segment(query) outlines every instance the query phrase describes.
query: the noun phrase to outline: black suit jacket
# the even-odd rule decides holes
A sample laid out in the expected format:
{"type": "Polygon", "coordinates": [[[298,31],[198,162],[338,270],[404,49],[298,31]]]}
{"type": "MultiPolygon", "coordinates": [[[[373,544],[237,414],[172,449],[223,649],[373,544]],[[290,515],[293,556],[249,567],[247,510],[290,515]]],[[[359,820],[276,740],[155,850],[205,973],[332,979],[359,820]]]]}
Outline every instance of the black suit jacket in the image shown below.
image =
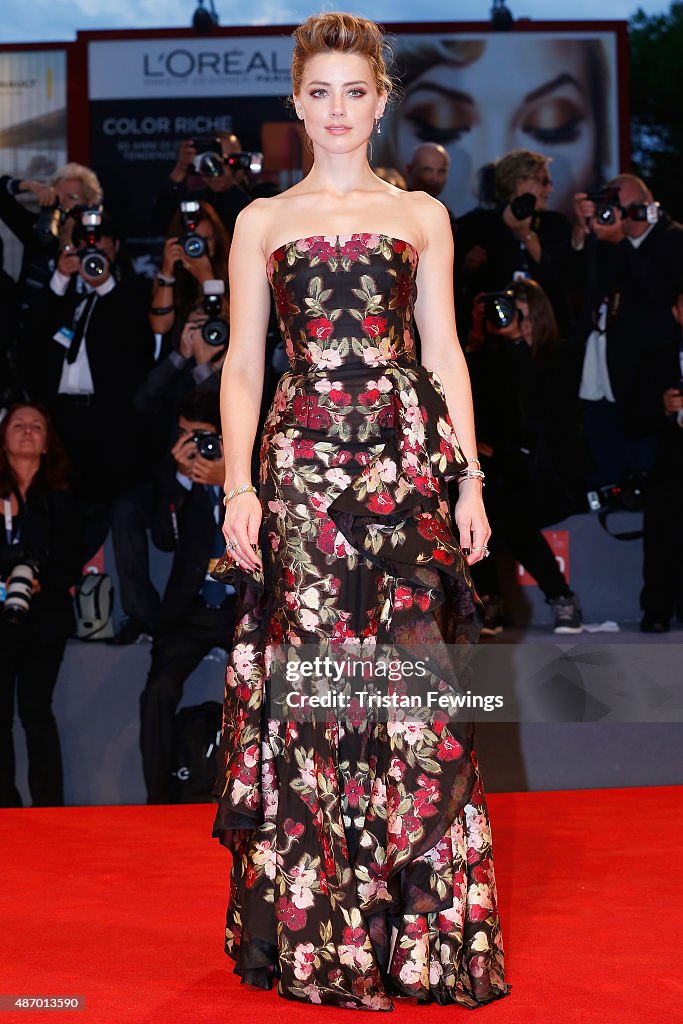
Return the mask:
{"type": "MultiPolygon", "coordinates": [[[[121,279],[109,293],[98,297],[93,307],[85,340],[97,405],[110,407],[124,417],[133,404],[133,396],[154,363],[154,339],[147,317],[148,284],[133,276],[121,279]]],[[[48,285],[43,290],[32,313],[30,334],[22,343],[21,358],[22,374],[30,391],[52,406],[56,399],[67,349],[52,337],[63,326],[72,327],[75,311],[85,296],[77,290],[75,276],[70,282],[64,296],[56,295],[48,285]]]]}
{"type": "MultiPolygon", "coordinates": [[[[153,532],[154,543],[162,550],[174,552],[172,567],[162,600],[162,628],[169,629],[190,613],[195,599],[202,586],[209,561],[213,556],[216,526],[211,499],[204,486],[195,484],[188,491],[175,478],[175,463],[167,462],[159,473],[156,483],[156,504],[153,532]]],[[[226,636],[233,613],[231,603],[221,609],[226,621],[226,636]]]]}
{"type": "Polygon", "coordinates": [[[460,336],[465,339],[471,325],[472,303],[477,293],[501,290],[509,284],[515,272],[524,270],[543,287],[553,306],[561,333],[567,335],[569,318],[570,265],[571,251],[571,227],[564,215],[553,211],[540,211],[534,214],[532,225],[541,242],[541,260],[537,263],[522,248],[503,220],[501,210],[475,209],[457,220],[455,227],[454,271],[456,286],[456,310],[460,336]],[[471,271],[465,269],[466,257],[474,246],[480,246],[486,250],[487,258],[479,267],[471,271]]]}
{"type": "Polygon", "coordinates": [[[32,599],[27,628],[37,643],[67,638],[74,630],[73,603],[68,589],[78,580],[81,569],[81,521],[79,509],[70,491],[46,491],[35,485],[29,490],[24,508],[20,516],[21,538],[19,545],[0,545],[0,562],[5,563],[9,558],[16,564],[20,558],[29,560],[35,557],[38,563],[40,590],[32,599]]]}
{"type": "Polygon", "coordinates": [[[584,252],[586,265],[586,300],[580,324],[580,333],[584,341],[592,329],[596,311],[603,299],[608,298],[609,310],[606,333],[606,355],[611,384],[624,428],[630,433],[642,433],[639,371],[645,357],[659,345],[676,345],[681,331],[671,312],[677,288],[683,276],[683,227],[664,214],[637,249],[626,239],[616,245],[600,242],[589,236],[584,252]]]}

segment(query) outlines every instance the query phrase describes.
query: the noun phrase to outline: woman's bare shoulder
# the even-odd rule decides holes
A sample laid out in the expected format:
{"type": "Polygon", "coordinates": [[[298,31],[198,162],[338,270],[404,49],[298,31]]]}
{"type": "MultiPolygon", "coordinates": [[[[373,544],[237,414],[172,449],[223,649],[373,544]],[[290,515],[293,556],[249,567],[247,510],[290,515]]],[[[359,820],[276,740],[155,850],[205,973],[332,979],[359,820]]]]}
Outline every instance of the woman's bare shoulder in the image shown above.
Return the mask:
{"type": "Polygon", "coordinates": [[[254,200],[238,216],[235,228],[236,239],[249,237],[253,242],[258,242],[265,256],[274,249],[273,238],[278,242],[284,225],[296,223],[300,215],[303,196],[297,191],[296,186],[278,195],[254,200]]]}

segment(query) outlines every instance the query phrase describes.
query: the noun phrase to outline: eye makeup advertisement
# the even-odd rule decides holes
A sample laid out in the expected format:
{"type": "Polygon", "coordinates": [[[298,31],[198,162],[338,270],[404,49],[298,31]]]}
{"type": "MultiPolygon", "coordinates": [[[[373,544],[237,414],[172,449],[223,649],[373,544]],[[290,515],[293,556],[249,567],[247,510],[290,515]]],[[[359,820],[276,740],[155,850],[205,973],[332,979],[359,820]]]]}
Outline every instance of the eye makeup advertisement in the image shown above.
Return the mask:
{"type": "Polygon", "coordinates": [[[458,216],[476,206],[478,169],[513,149],[532,149],[552,158],[553,193],[549,205],[569,214],[574,192],[601,184],[620,170],[618,40],[616,31],[576,32],[565,30],[549,32],[418,34],[397,35],[394,47],[395,67],[404,92],[399,103],[394,104],[382,128],[382,144],[372,158],[379,164],[404,169],[415,147],[424,140],[441,143],[451,157],[448,183],[440,198],[458,216]]]}

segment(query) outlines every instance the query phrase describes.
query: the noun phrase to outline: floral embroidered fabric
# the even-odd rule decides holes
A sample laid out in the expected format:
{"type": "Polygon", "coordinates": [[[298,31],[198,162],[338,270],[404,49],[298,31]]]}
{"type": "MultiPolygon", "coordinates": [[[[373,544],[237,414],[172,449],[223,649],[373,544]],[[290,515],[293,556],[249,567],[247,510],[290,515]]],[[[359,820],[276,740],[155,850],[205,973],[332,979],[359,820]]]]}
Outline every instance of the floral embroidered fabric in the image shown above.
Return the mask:
{"type": "Polygon", "coordinates": [[[269,683],[273,650],[315,643],[322,653],[343,651],[350,644],[427,644],[433,652],[477,641],[478,617],[470,575],[452,528],[445,485],[464,465],[438,377],[416,363],[412,323],[418,254],[406,241],[362,232],[347,237],[310,237],[293,241],[272,252],[267,267],[290,368],[280,381],[262,436],[260,489],[264,575],[252,576],[234,566],[233,577],[243,582],[241,611],[227,672],[214,834],[232,853],[225,948],[244,982],[269,988],[276,979],[281,996],[306,1002],[372,1010],[392,1010],[392,995],[413,995],[421,1002],[456,1003],[473,1008],[507,994],[488,814],[474,748],[472,725],[441,718],[379,721],[359,708],[286,722],[273,715],[269,683]]]}

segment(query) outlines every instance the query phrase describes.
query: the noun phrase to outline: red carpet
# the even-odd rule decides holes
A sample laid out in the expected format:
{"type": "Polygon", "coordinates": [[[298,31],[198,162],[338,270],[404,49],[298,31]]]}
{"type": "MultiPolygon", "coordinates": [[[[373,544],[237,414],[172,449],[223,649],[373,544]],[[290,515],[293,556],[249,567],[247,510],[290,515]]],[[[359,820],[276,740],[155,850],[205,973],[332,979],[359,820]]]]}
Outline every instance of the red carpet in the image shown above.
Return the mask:
{"type": "MultiPolygon", "coordinates": [[[[54,1020],[99,1024],[129,1021],[139,1024],[319,1024],[323,1021],[379,1020],[380,1015],[300,1005],[240,986],[221,948],[229,857],[210,836],[213,807],[201,805],[181,807],[134,807],[0,810],[1,887],[0,994],[86,996],[84,1012],[0,1012],[0,1024],[54,1020]]],[[[508,998],[472,1012],[459,1007],[416,1007],[411,1001],[398,1001],[392,1022],[484,1021],[488,1024],[640,1024],[681,1020],[683,998],[680,939],[683,934],[683,787],[491,795],[489,799],[508,974],[513,990],[508,998]]]]}

